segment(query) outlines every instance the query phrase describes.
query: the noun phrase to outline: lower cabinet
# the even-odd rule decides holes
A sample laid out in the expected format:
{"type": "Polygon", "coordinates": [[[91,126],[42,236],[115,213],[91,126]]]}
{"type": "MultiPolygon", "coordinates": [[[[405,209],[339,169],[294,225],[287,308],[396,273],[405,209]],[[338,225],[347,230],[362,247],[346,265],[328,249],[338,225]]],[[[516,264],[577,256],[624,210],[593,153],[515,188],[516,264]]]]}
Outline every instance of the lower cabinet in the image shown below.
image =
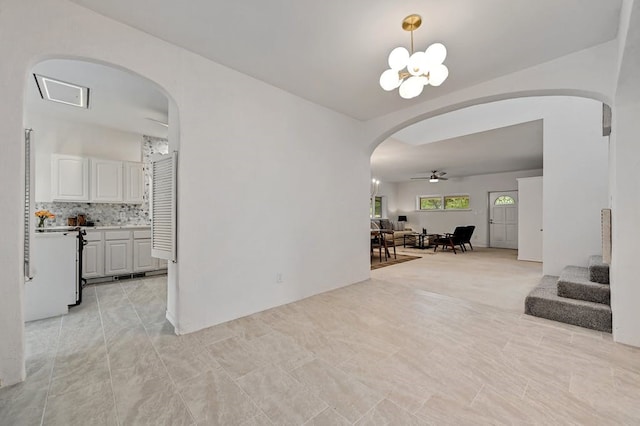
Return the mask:
{"type": "Polygon", "coordinates": [[[135,239],[133,242],[133,268],[134,272],[142,272],[155,270],[159,269],[159,264],[158,259],[151,256],[151,239],[135,239]]]}
{"type": "Polygon", "coordinates": [[[151,256],[151,235],[148,229],[88,231],[85,237],[87,243],[84,248],[83,255],[83,267],[82,274],[85,279],[124,275],[141,272],[146,272],[167,269],[167,263],[151,256]]]}
{"type": "Polygon", "coordinates": [[[105,275],[117,275],[131,273],[133,272],[132,245],[130,240],[114,240],[110,241],[105,241],[105,275]]]}
{"type": "Polygon", "coordinates": [[[99,231],[88,231],[84,237],[86,244],[84,247],[82,259],[82,276],[87,279],[100,277],[104,276],[104,243],[103,232],[99,231]]]}

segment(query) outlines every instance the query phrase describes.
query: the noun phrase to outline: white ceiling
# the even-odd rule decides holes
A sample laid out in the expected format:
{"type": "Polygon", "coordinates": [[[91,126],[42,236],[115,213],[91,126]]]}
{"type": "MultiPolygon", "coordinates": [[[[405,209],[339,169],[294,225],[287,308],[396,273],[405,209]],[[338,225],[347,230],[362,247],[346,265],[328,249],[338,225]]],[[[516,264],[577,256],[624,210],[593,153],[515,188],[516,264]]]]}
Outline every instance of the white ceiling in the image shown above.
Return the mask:
{"type": "Polygon", "coordinates": [[[171,0],[73,0],[74,2],[309,100],[359,119],[369,119],[503,75],[614,39],[617,34],[621,0],[412,0],[400,1],[378,0],[320,1],[302,0],[249,0],[227,1],[193,0],[186,2],[171,0]],[[401,20],[413,12],[423,16],[423,26],[415,32],[415,49],[422,50],[434,42],[443,42],[450,51],[445,63],[450,69],[450,78],[439,88],[430,87],[419,97],[409,101],[400,98],[396,92],[384,92],[378,85],[379,74],[385,70],[387,55],[395,46],[409,46],[409,34],[401,29],[401,20]]]}
{"type": "Polygon", "coordinates": [[[42,62],[36,65],[31,72],[89,88],[89,110],[41,99],[34,77],[29,78],[27,84],[27,112],[40,114],[69,121],[93,124],[129,132],[167,138],[167,128],[147,119],[151,118],[167,123],[168,115],[168,101],[165,95],[158,91],[154,85],[140,77],[118,69],[84,61],[56,59],[42,62]]]}
{"type": "Polygon", "coordinates": [[[409,180],[413,177],[429,176],[432,170],[445,171],[450,178],[523,170],[541,169],[543,165],[543,134],[542,119],[529,122],[491,130],[451,139],[418,145],[410,144],[391,138],[380,144],[371,157],[372,176],[385,182],[400,182],[409,180]]]}

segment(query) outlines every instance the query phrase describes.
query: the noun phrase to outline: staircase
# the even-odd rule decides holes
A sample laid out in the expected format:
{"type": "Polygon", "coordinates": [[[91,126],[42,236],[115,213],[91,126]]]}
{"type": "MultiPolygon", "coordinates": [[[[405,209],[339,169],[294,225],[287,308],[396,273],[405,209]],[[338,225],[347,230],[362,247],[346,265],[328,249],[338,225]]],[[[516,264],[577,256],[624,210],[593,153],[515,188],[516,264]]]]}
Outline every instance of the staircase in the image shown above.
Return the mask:
{"type": "Polygon", "coordinates": [[[591,256],[588,268],[573,266],[568,266],[564,268],[559,277],[551,276],[544,276],[538,286],[532,290],[525,300],[525,314],[531,315],[552,320],[605,332],[612,332],[612,315],[610,305],[609,266],[603,262],[601,256],[591,256]]]}

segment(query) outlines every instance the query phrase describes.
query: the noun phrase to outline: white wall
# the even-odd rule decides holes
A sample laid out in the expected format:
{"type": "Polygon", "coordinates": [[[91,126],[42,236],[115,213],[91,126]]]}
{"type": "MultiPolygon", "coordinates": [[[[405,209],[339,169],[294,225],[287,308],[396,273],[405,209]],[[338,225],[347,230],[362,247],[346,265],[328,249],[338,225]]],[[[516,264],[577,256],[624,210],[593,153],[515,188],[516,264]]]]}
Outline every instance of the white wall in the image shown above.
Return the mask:
{"type": "Polygon", "coordinates": [[[613,110],[613,127],[610,153],[612,160],[611,187],[612,225],[611,300],[613,315],[613,334],[616,341],[640,347],[640,285],[638,277],[638,243],[640,239],[640,227],[638,223],[640,208],[640,147],[638,140],[640,133],[640,85],[637,77],[640,66],[640,5],[638,1],[624,0],[620,29],[620,52],[618,64],[619,74],[617,82],[616,101],[613,110]]]}
{"type": "Polygon", "coordinates": [[[440,233],[453,232],[456,226],[471,225],[476,226],[472,240],[472,244],[479,246],[488,246],[488,192],[493,191],[517,190],[517,178],[523,177],[538,176],[542,174],[542,169],[525,171],[480,175],[461,178],[454,178],[436,183],[431,183],[426,180],[397,183],[397,205],[399,214],[406,214],[408,218],[406,226],[419,231],[425,227],[428,233],[440,233]],[[470,198],[470,211],[416,211],[416,197],[423,195],[454,195],[457,194],[468,194],[470,198]]]}
{"type": "Polygon", "coordinates": [[[368,239],[369,153],[362,149],[364,143],[361,123],[311,103],[63,0],[22,1],[4,0],[0,17],[0,54],[4,65],[0,69],[0,89],[3,95],[0,126],[0,177],[3,183],[0,193],[7,229],[0,244],[0,267],[4,273],[0,288],[0,378],[4,386],[24,378],[22,319],[21,227],[24,89],[31,67],[41,60],[58,56],[92,58],[126,68],[160,84],[176,104],[180,122],[175,126],[176,113],[168,118],[179,133],[170,130],[169,145],[173,148],[179,135],[178,234],[178,263],[170,266],[169,313],[179,332],[188,332],[369,278],[368,239]],[[327,207],[320,218],[314,216],[319,200],[327,207]],[[279,272],[285,282],[275,283],[279,272]],[[30,31],[25,31],[24,22],[29,22],[30,31]]]}
{"type": "Polygon", "coordinates": [[[602,104],[589,99],[564,97],[552,97],[549,101],[543,124],[544,150],[543,213],[544,230],[543,235],[543,273],[549,275],[558,275],[566,265],[587,266],[589,256],[601,254],[601,229],[600,210],[608,206],[608,138],[602,137],[602,104]]]}
{"type": "Polygon", "coordinates": [[[33,129],[32,142],[34,147],[35,167],[35,201],[42,202],[51,202],[51,154],[63,154],[114,160],[140,162],[142,158],[142,135],[100,126],[67,121],[57,118],[27,111],[25,118],[25,126],[33,129]]]}

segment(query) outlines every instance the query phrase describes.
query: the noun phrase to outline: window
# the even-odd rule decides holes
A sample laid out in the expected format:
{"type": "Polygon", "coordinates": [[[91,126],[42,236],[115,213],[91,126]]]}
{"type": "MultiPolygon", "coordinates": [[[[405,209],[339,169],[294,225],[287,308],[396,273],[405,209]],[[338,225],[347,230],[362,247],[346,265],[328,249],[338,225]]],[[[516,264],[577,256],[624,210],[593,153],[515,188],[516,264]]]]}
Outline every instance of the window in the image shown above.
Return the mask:
{"type": "Polygon", "coordinates": [[[428,195],[426,196],[418,196],[416,202],[418,211],[434,211],[457,210],[470,210],[470,199],[469,195],[428,195]]]}
{"type": "Polygon", "coordinates": [[[494,205],[510,205],[515,204],[515,200],[512,197],[508,196],[500,196],[495,200],[494,205]]]}
{"type": "Polygon", "coordinates": [[[382,197],[374,197],[374,199],[370,207],[370,215],[371,217],[380,218],[382,217],[382,197]]]}
{"type": "Polygon", "coordinates": [[[442,196],[427,196],[425,197],[419,197],[419,210],[438,210],[442,209],[442,196]]]}
{"type": "Polygon", "coordinates": [[[462,209],[469,209],[469,195],[457,195],[453,196],[444,196],[444,203],[445,209],[449,210],[462,209]]]}

